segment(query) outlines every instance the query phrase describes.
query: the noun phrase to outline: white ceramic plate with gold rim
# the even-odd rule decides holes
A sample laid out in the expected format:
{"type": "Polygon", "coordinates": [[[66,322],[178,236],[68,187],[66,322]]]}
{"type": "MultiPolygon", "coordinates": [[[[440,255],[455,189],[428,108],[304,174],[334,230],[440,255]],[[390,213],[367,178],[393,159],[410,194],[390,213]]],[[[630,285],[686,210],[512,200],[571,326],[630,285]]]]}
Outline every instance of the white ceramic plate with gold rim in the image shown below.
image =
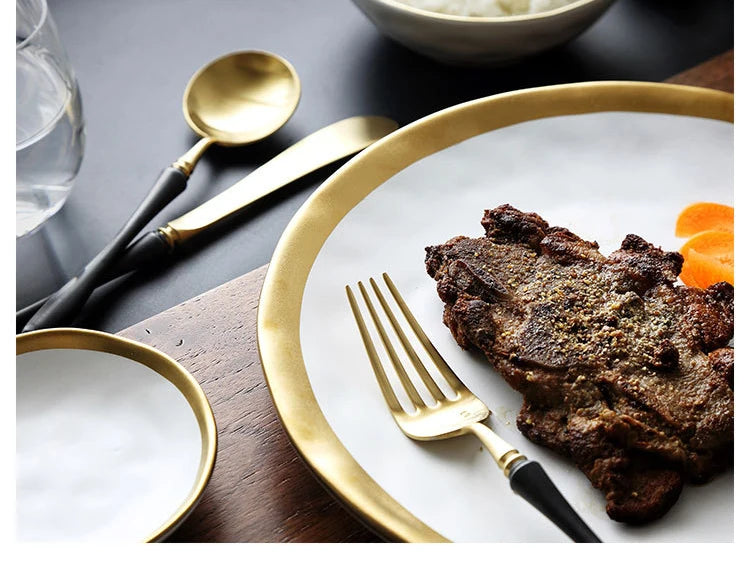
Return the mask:
{"type": "Polygon", "coordinates": [[[493,410],[490,426],[529,457],[539,460],[573,505],[605,542],[727,541],[733,538],[733,472],[726,472],[702,487],[687,486],[676,504],[664,518],[640,529],[612,522],[605,514],[603,497],[571,463],[523,438],[514,425],[521,400],[481,356],[461,351],[441,321],[442,305],[424,268],[424,246],[439,244],[456,235],[480,236],[482,211],[506,203],[540,214],[552,224],[566,226],[586,239],[598,241],[604,254],[615,250],[626,233],[636,233],[668,250],[680,247],[673,235],[674,220],[683,206],[698,199],[733,203],[733,96],[718,91],[652,83],[602,82],[541,88],[498,95],[453,107],[406,126],[359,155],[325,182],[299,211],[283,235],[271,262],[261,297],[258,324],[259,348],[269,388],[282,422],[296,448],[321,480],[376,530],[390,538],[409,541],[566,541],[565,537],[522,499],[512,494],[500,472],[474,439],[465,437],[433,443],[416,443],[403,436],[391,419],[370,368],[345,297],[344,286],[388,270],[432,340],[461,378],[493,410]]]}
{"type": "Polygon", "coordinates": [[[17,335],[16,380],[16,534],[19,541],[51,542],[158,541],[169,535],[196,506],[212,473],[217,449],[216,426],[211,408],[197,381],[174,360],[155,349],[133,341],[97,331],[74,329],[53,329],[17,335]]]}

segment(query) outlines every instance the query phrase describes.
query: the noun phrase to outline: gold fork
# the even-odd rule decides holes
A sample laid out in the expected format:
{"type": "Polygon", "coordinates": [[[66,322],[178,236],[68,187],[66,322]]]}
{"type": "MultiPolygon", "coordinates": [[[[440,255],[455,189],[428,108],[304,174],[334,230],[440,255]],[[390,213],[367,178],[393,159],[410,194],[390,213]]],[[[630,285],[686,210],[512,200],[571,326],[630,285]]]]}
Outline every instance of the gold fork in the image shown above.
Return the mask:
{"type": "Polygon", "coordinates": [[[529,460],[482,423],[491,414],[486,405],[463,384],[432,344],[414,317],[389,276],[384,272],[383,278],[388,289],[412,330],[455,396],[450,398],[444,394],[416,353],[376,282],[369,278],[371,287],[413,367],[432,397],[432,402],[425,401],[411,380],[385,330],[363,283],[357,284],[373,323],[406,395],[412,404],[414,409],[404,408],[390,384],[351,287],[346,285],[346,293],[373,370],[385,400],[399,428],[410,438],[421,441],[443,439],[472,433],[479,438],[509,480],[512,490],[524,498],[553,522],[575,542],[601,542],[560,493],[538,462],[529,460]]]}

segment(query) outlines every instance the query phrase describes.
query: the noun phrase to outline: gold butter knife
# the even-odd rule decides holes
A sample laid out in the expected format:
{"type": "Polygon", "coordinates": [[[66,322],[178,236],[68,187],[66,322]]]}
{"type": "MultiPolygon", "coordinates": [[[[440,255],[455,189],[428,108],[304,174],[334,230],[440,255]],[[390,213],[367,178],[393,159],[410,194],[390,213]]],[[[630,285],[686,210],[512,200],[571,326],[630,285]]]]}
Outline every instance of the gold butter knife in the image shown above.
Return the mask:
{"type": "MultiPolygon", "coordinates": [[[[168,256],[177,246],[273,192],[323,167],[360,151],[397,129],[399,125],[391,119],[379,116],[357,116],[338,121],[311,134],[289,147],[236,183],[208,201],[176,219],[170,221],[164,226],[148,232],[130,244],[117,264],[98,284],[103,284],[117,277],[168,256]]],[[[21,327],[45,303],[46,297],[16,312],[17,328],[21,327]]]]}
{"type": "Polygon", "coordinates": [[[399,127],[392,119],[376,116],[360,116],[342,120],[326,127],[304,138],[287,149],[220,194],[182,216],[169,222],[158,230],[168,246],[172,248],[269,194],[314,171],[365,148],[399,127]]]}

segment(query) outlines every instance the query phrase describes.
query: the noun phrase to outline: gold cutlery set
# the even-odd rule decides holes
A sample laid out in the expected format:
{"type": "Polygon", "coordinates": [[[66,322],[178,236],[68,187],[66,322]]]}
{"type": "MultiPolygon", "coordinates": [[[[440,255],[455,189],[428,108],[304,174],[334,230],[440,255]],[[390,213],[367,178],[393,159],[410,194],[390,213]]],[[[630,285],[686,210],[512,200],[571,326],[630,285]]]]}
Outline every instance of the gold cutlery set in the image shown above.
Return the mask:
{"type": "MultiPolygon", "coordinates": [[[[238,213],[269,194],[288,185],[310,173],[360,151],[396,129],[398,125],[390,119],[377,116],[358,116],[344,119],[312,133],[294,144],[221,193],[196,208],[156,229],[142,235],[122,251],[115,264],[99,277],[96,284],[101,285],[117,277],[166,257],[174,251],[176,247],[203,232],[218,225],[225,219],[238,213]]],[[[17,326],[21,327],[48,299],[43,298],[17,312],[17,326]]]]}
{"type": "Polygon", "coordinates": [[[68,324],[72,321],[104,275],[116,262],[131,241],[156,214],[184,190],[188,179],[199,159],[212,144],[231,146],[245,145],[268,137],[286,123],[297,107],[300,96],[300,84],[297,74],[289,63],[277,56],[262,52],[251,51],[230,54],[213,61],[195,73],[187,85],[183,99],[183,113],[190,126],[201,138],[192,148],[171,165],[164,169],[145,198],[110,243],[91,260],[80,273],[51,296],[47,298],[24,326],[23,332],[68,324]]]}
{"type": "Polygon", "coordinates": [[[163,208],[185,189],[188,178],[204,153],[211,145],[234,146],[246,145],[266,138],[283,126],[295,111],[300,98],[300,83],[296,72],[288,61],[267,52],[249,51],[229,54],[211,62],[195,73],[187,85],[183,99],[183,113],[189,125],[201,138],[194,146],[163,171],[142,203],[110,243],[88,263],[81,273],[56,292],[18,311],[16,315],[17,330],[25,332],[69,324],[97,286],[169,254],[176,246],[271,193],[323,167],[358,152],[399,127],[392,119],[376,116],[351,117],[332,124],[302,139],[217,196],[164,226],[133,240],[140,230],[163,208]]]}

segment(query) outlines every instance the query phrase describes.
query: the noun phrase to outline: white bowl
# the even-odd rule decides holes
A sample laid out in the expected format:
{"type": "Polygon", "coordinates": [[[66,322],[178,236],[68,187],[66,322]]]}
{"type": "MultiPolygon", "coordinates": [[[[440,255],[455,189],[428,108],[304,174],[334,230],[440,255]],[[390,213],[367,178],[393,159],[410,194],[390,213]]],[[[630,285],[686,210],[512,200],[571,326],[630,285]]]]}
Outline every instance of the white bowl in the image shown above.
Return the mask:
{"type": "Polygon", "coordinates": [[[198,382],[175,360],[147,345],[102,332],[71,328],[58,328],[17,335],[16,382],[16,537],[21,542],[130,542],[163,540],[194,510],[210,478],[216,458],[217,434],[213,412],[198,382]]]}
{"type": "Polygon", "coordinates": [[[394,0],[352,0],[384,35],[419,53],[442,62],[464,65],[499,65],[513,62],[562,44],[572,39],[593,24],[610,6],[615,0],[579,0],[566,6],[543,13],[502,17],[471,17],[450,15],[418,9],[394,0]]]}

